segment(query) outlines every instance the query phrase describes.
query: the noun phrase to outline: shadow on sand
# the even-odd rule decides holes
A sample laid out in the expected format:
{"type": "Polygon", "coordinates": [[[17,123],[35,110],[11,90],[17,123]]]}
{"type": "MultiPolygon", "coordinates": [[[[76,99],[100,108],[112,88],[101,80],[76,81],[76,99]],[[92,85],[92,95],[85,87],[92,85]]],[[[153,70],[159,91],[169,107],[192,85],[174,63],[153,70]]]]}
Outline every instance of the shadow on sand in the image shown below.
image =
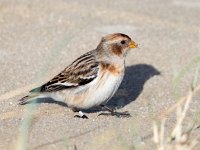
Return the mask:
{"type": "MultiPolygon", "coordinates": [[[[160,72],[155,68],[151,65],[145,64],[139,64],[135,65],[126,67],[125,77],[124,77],[123,81],[115,95],[107,104],[108,106],[116,108],[121,108],[127,105],[133,101],[135,101],[142,91],[145,83],[147,81],[152,77],[156,75],[160,75],[160,72]]],[[[63,102],[54,101],[53,99],[49,98],[47,99],[41,98],[36,100],[35,99],[34,103],[50,103],[57,104],[64,107],[67,107],[67,104],[63,102]]],[[[85,112],[90,113],[92,113],[101,110],[98,108],[93,108],[89,110],[85,110],[85,112]]],[[[23,104],[33,103],[31,101],[29,102],[23,104]]]]}
{"type": "Polygon", "coordinates": [[[127,105],[133,101],[135,101],[140,94],[143,90],[144,85],[146,81],[147,81],[152,77],[156,75],[160,75],[160,72],[155,68],[151,65],[143,64],[139,64],[135,65],[126,67],[126,71],[124,79],[118,90],[115,95],[107,104],[109,106],[115,107],[117,108],[121,108],[127,105]],[[123,92],[120,92],[121,91],[123,92]]]}

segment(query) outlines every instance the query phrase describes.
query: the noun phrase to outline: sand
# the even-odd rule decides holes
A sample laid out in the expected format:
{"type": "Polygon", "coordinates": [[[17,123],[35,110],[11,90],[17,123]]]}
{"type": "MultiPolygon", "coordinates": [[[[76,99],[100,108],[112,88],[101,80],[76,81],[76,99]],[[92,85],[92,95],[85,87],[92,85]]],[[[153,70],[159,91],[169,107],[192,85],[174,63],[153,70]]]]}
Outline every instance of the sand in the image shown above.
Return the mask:
{"type": "MultiPolygon", "coordinates": [[[[118,118],[114,116],[97,116],[102,111],[89,112],[87,115],[89,119],[74,118],[75,113],[63,105],[47,101],[39,104],[36,108],[32,108],[31,122],[29,128],[27,137],[22,135],[27,141],[27,149],[49,150],[54,149],[63,150],[67,148],[81,150],[103,150],[107,149],[111,150],[134,149],[134,147],[140,149],[151,149],[155,148],[152,139],[152,126],[153,116],[158,115],[174,105],[177,99],[174,93],[173,82],[174,77],[188,64],[200,54],[200,21],[199,17],[200,11],[200,2],[193,0],[189,1],[179,0],[142,0],[144,1],[136,0],[129,1],[109,0],[96,1],[88,0],[83,1],[63,0],[52,1],[45,0],[41,1],[37,0],[18,0],[14,1],[10,0],[0,0],[0,7],[0,123],[0,150],[7,150],[16,149],[20,142],[21,134],[26,131],[23,124],[26,119],[30,105],[22,106],[18,105],[18,99],[27,94],[29,90],[44,83],[60,72],[76,58],[82,54],[90,50],[95,49],[101,38],[103,36],[109,33],[120,32],[127,34],[139,44],[140,49],[133,49],[126,58],[126,75],[119,89],[108,105],[120,109],[117,111],[129,111],[132,117],[128,118],[118,118]]],[[[180,81],[176,90],[179,96],[185,96],[189,89],[195,73],[196,65],[192,65],[188,71],[183,76],[180,81]]],[[[189,111],[186,118],[185,127],[189,125],[196,119],[198,123],[200,122],[199,111],[200,102],[199,98],[200,94],[198,92],[191,102],[189,111]]],[[[166,126],[168,133],[173,126],[176,118],[174,113],[168,117],[166,126]]],[[[200,135],[200,130],[196,129],[193,137],[200,135]]]]}

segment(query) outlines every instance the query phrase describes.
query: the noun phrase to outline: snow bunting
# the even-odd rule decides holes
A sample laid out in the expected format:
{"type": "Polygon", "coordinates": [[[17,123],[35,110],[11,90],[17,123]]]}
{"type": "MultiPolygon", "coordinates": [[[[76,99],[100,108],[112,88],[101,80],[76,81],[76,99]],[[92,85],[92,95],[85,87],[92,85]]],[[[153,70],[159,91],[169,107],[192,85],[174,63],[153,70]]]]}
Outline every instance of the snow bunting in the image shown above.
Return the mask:
{"type": "MultiPolygon", "coordinates": [[[[125,66],[125,58],[130,48],[137,48],[137,44],[128,36],[124,34],[120,33],[113,33],[115,34],[110,34],[102,38],[99,44],[96,49],[88,52],[84,54],[75,60],[72,64],[67,67],[60,73],[52,79],[46,83],[41,86],[31,90],[29,94],[20,100],[20,104],[24,104],[33,99],[40,98],[51,97],[56,101],[60,101],[65,102],[68,106],[74,110],[78,110],[87,109],[97,106],[101,106],[105,108],[113,114],[114,114],[114,110],[109,108],[104,105],[114,94],[118,88],[121,83],[124,76],[125,66]]],[[[81,117],[85,117],[81,111],[80,114],[81,117]]]]}

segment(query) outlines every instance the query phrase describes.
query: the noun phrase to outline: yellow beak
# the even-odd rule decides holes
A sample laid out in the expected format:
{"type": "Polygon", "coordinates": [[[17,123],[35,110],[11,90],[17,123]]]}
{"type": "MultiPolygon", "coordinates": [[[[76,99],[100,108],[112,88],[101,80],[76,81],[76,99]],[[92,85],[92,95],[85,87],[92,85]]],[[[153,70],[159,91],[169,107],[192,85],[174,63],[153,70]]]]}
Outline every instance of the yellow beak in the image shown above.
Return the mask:
{"type": "Polygon", "coordinates": [[[129,48],[137,48],[138,47],[138,43],[137,45],[134,41],[131,41],[129,45],[129,48]]]}

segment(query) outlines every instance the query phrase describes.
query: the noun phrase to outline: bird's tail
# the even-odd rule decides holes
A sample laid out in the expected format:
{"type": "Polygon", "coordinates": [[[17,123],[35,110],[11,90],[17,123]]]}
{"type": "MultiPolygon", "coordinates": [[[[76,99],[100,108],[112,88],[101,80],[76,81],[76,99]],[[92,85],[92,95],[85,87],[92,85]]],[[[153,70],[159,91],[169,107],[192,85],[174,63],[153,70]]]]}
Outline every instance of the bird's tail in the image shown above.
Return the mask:
{"type": "Polygon", "coordinates": [[[19,104],[22,105],[24,105],[31,102],[31,100],[35,99],[40,96],[39,95],[38,93],[32,93],[29,95],[25,96],[19,100],[19,104]]]}

